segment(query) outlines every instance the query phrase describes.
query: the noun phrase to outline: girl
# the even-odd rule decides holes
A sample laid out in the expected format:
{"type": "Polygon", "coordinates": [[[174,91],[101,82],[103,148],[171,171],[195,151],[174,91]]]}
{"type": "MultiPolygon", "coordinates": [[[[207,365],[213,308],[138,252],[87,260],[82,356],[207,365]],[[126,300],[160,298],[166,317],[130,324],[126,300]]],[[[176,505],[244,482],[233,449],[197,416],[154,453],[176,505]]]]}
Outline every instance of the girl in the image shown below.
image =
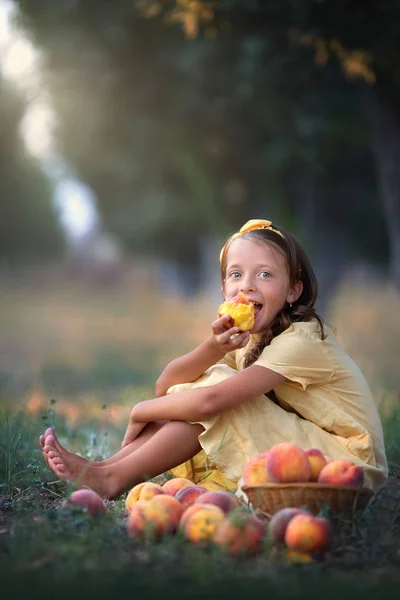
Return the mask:
{"type": "Polygon", "coordinates": [[[248,460],[279,442],[293,442],[305,449],[315,447],[335,459],[346,459],[363,466],[366,476],[366,485],[376,489],[388,474],[381,421],[369,388],[360,370],[339,345],[335,337],[316,312],[317,284],[313,270],[303,249],[290,234],[264,220],[251,220],[227,240],[220,253],[223,294],[225,298],[243,292],[255,305],[255,323],[250,332],[240,332],[235,326],[227,329],[228,315],[221,317],[212,324],[212,334],[195,350],[171,362],[162,373],[156,384],[156,398],[136,404],[132,410],[121,450],[106,461],[95,463],[68,452],[61,445],[51,428],[40,439],[46,463],[60,480],[78,481],[105,497],[116,498],[140,482],[170,470],[177,476],[190,477],[196,483],[208,477],[231,490],[235,490],[248,460]]]}

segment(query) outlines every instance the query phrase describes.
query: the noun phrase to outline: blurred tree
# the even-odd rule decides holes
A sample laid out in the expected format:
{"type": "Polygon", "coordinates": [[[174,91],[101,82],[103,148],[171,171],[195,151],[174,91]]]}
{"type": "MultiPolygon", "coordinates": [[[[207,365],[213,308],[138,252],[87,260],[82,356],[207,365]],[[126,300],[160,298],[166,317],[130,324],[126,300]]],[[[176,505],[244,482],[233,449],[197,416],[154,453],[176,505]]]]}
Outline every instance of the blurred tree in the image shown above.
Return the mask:
{"type": "MultiPolygon", "coordinates": [[[[226,235],[248,218],[267,215],[301,234],[305,244],[316,252],[331,289],[342,265],[361,255],[383,261],[387,259],[386,233],[373,170],[373,161],[364,114],[360,113],[360,85],[343,78],[338,61],[329,59],[329,52],[313,27],[317,16],[310,9],[318,4],[327,9],[328,2],[293,2],[220,1],[214,13],[206,2],[136,2],[143,15],[132,10],[132,1],[122,0],[116,5],[97,0],[58,0],[57,4],[48,0],[19,0],[24,22],[46,52],[49,85],[59,119],[58,137],[60,148],[82,178],[94,189],[106,227],[118,235],[129,249],[145,248],[193,265],[198,264],[203,234],[226,235]],[[179,28],[165,27],[165,18],[182,24],[188,40],[183,37],[179,28]],[[315,69],[315,57],[326,66],[324,70],[315,69]]],[[[369,77],[369,66],[364,55],[358,62],[369,77]]]]}
{"type": "Polygon", "coordinates": [[[52,205],[52,195],[48,180],[41,171],[39,165],[27,152],[19,135],[19,125],[25,109],[24,103],[0,78],[0,204],[1,208],[0,229],[0,259],[3,265],[34,261],[59,255],[64,245],[64,238],[56,214],[52,205]]]}

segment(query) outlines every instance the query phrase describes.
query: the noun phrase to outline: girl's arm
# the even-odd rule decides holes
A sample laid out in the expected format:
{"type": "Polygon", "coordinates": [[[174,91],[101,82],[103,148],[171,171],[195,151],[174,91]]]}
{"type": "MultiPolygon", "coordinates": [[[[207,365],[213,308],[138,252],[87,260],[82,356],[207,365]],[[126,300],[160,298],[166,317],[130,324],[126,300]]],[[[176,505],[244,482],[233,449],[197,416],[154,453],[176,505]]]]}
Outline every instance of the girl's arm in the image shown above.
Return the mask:
{"type": "Polygon", "coordinates": [[[245,346],[248,342],[249,338],[249,332],[239,332],[237,327],[226,328],[226,324],[231,318],[227,315],[216,320],[212,325],[213,334],[208,338],[194,350],[172,361],[167,366],[161,374],[156,383],[155,389],[157,397],[164,396],[169,388],[174,384],[194,381],[210,367],[222,359],[226,353],[245,346]],[[238,334],[233,338],[231,337],[235,334],[238,334]]]}
{"type": "Polygon", "coordinates": [[[132,410],[131,419],[135,422],[148,422],[162,420],[201,421],[217,415],[236,406],[247,402],[257,396],[267,393],[286,380],[283,376],[263,367],[254,365],[221,382],[211,386],[179,392],[151,400],[139,402],[132,410]]]}

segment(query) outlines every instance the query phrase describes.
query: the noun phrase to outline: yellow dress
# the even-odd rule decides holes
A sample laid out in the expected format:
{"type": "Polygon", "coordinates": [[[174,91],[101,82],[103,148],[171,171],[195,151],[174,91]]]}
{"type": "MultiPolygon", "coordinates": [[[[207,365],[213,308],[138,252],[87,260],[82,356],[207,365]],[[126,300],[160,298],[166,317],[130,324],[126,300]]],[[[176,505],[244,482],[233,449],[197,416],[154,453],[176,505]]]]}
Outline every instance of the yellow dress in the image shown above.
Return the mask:
{"type": "MultiPolygon", "coordinates": [[[[260,396],[201,423],[204,428],[198,439],[203,450],[191,460],[170,471],[176,476],[188,478],[209,488],[224,488],[234,491],[240,486],[244,466],[251,458],[281,442],[292,442],[305,449],[313,447],[334,459],[347,459],[364,467],[367,486],[376,489],[388,475],[381,420],[369,387],[361,371],[341,347],[333,333],[325,326],[326,339],[321,340],[315,321],[295,323],[271,341],[254,364],[267,368],[284,376],[286,381],[274,389],[278,404],[264,396],[260,396]]],[[[243,369],[244,358],[249,346],[228,354],[221,362],[213,366],[194,382],[173,385],[167,393],[215,384],[243,369]]],[[[249,345],[256,341],[251,338],[249,345]]]]}

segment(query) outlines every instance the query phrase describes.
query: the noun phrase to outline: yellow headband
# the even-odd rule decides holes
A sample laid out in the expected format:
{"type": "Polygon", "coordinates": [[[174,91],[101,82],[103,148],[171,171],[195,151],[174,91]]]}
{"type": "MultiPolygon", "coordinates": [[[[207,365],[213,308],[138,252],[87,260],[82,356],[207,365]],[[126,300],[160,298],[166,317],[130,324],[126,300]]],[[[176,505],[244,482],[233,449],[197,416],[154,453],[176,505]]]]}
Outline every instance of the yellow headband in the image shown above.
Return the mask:
{"type": "Polygon", "coordinates": [[[271,230],[279,235],[284,239],[283,234],[278,230],[272,227],[272,222],[268,220],[257,219],[253,219],[246,222],[237,233],[233,234],[227,241],[221,250],[220,255],[220,262],[221,266],[225,265],[227,252],[230,245],[232,241],[244,234],[254,230],[267,229],[271,230]]]}

